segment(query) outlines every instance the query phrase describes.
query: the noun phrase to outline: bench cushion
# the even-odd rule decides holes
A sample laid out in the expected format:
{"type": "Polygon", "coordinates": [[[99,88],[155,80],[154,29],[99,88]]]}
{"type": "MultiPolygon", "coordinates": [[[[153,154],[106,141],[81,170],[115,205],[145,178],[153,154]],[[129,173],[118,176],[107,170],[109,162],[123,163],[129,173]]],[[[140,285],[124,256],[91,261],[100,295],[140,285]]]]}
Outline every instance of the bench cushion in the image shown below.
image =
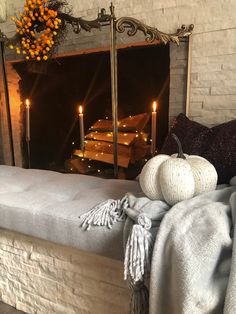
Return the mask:
{"type": "Polygon", "coordinates": [[[122,238],[123,222],[116,223],[112,229],[105,232],[103,227],[97,228],[93,228],[88,232],[83,231],[80,227],[81,223],[79,216],[88,211],[94,206],[99,203],[110,198],[118,199],[124,196],[127,192],[140,193],[140,188],[136,181],[105,179],[95,177],[76,174],[63,174],[55,172],[43,170],[25,169],[7,166],[0,166],[0,227],[54,242],[66,245],[97,254],[121,260],[123,259],[122,238]]]}

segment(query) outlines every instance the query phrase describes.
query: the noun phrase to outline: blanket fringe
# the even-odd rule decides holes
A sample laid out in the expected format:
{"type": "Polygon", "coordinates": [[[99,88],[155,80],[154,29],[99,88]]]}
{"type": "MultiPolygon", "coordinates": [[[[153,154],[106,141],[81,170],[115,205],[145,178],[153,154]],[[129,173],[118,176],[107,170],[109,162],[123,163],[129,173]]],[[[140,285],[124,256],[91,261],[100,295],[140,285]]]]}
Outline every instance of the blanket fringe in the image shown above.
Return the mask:
{"type": "Polygon", "coordinates": [[[93,208],[87,213],[84,214],[79,217],[80,218],[84,219],[82,225],[82,227],[86,229],[86,230],[90,230],[91,226],[105,226],[111,229],[114,224],[119,221],[123,221],[125,218],[125,214],[123,210],[124,209],[128,206],[128,197],[126,196],[120,200],[118,200],[110,199],[97,205],[93,208]]]}
{"type": "Polygon", "coordinates": [[[131,301],[130,314],[148,314],[149,310],[149,293],[147,288],[142,281],[141,283],[136,283],[135,285],[131,287],[132,291],[132,297],[131,301]]]}
{"type": "Polygon", "coordinates": [[[136,283],[144,280],[144,275],[150,272],[151,265],[151,255],[153,247],[153,242],[154,242],[152,234],[141,225],[135,224],[133,227],[128,239],[126,246],[125,254],[124,267],[124,280],[131,279],[132,282],[136,283]]]}

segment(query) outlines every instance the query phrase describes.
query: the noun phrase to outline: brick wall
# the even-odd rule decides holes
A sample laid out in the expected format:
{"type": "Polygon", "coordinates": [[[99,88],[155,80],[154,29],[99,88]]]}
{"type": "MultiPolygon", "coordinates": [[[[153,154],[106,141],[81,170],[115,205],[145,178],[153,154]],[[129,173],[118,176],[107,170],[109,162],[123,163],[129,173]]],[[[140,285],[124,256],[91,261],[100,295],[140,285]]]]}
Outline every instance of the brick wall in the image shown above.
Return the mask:
{"type": "Polygon", "coordinates": [[[71,248],[12,232],[6,231],[0,228],[0,300],[17,308],[27,313],[54,314],[76,314],[80,313],[115,314],[125,314],[129,313],[130,292],[126,283],[123,279],[123,263],[115,260],[90,254],[71,248]]]}
{"type": "MultiPolygon", "coordinates": [[[[236,118],[236,70],[236,4],[235,0],[197,0],[193,1],[185,0],[134,0],[130,1],[118,0],[114,2],[117,17],[126,16],[132,16],[143,21],[148,25],[155,26],[163,32],[174,32],[183,24],[187,25],[193,23],[195,26],[193,39],[190,103],[190,118],[209,126],[215,125],[236,118]]],[[[186,43],[178,47],[173,44],[170,48],[170,120],[180,112],[184,112],[185,108],[186,82],[186,43]]],[[[74,53],[84,50],[109,46],[108,30],[94,30],[90,33],[83,32],[78,36],[69,31],[67,39],[59,49],[60,54],[74,53]]],[[[75,16],[81,16],[88,19],[94,19],[101,7],[109,8],[110,2],[106,0],[89,1],[81,0],[68,0],[75,16]]],[[[0,25],[1,29],[9,36],[13,35],[15,28],[9,17],[21,11],[25,0],[7,0],[7,7],[8,21],[0,25]]],[[[139,41],[143,40],[142,34],[129,40],[123,33],[118,40],[120,44],[129,41],[139,41]]],[[[12,54],[8,54],[8,59],[16,58],[12,54]]]]}

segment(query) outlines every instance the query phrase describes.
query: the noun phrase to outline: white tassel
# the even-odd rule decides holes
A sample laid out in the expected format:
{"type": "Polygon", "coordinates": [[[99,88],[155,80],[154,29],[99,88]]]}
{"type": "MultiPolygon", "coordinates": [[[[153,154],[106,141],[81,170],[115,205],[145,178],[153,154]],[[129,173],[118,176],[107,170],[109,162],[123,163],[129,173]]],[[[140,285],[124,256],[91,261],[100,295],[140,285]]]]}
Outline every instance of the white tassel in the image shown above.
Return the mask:
{"type": "Polygon", "coordinates": [[[151,257],[153,246],[153,242],[154,242],[152,234],[148,231],[151,227],[151,223],[150,219],[143,214],[141,214],[140,216],[139,222],[144,222],[144,226],[140,224],[135,224],[133,227],[128,239],[126,246],[124,266],[124,280],[130,279],[134,284],[140,281],[144,281],[144,275],[150,272],[151,262],[151,257]]]}
{"type": "Polygon", "coordinates": [[[120,200],[116,200],[110,199],[97,205],[93,208],[87,213],[84,214],[79,217],[80,218],[84,219],[82,225],[82,227],[86,229],[86,230],[90,230],[91,226],[105,226],[111,229],[114,224],[119,221],[123,221],[125,217],[125,212],[122,210],[128,206],[128,198],[125,196],[124,198],[120,200]]]}

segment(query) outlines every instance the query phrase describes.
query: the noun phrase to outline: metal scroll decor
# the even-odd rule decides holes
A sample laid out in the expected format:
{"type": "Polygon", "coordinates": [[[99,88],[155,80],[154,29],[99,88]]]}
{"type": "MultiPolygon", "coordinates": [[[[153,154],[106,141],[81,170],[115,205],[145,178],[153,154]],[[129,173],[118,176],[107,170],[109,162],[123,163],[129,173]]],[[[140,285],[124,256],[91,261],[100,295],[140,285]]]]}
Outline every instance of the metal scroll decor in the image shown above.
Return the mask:
{"type": "MultiPolygon", "coordinates": [[[[113,134],[114,152],[114,177],[118,178],[118,102],[117,69],[117,33],[122,33],[127,32],[127,36],[135,36],[139,32],[143,33],[146,41],[150,43],[154,42],[166,44],[171,42],[179,45],[183,38],[190,38],[194,27],[193,24],[188,26],[182,25],[181,28],[177,29],[176,33],[169,34],[159,31],[156,27],[151,27],[136,19],[131,17],[122,17],[118,19],[116,18],[114,5],[111,3],[109,15],[107,14],[105,9],[101,9],[96,19],[90,21],[79,17],[75,17],[70,14],[58,9],[58,16],[62,22],[63,30],[67,24],[71,25],[74,32],[78,35],[82,30],[90,32],[93,29],[100,29],[104,26],[110,26],[110,48],[111,70],[111,81],[112,103],[113,134]]],[[[4,41],[6,47],[20,39],[18,33],[12,38],[8,39],[0,30],[0,41],[4,41]]],[[[53,8],[55,10],[62,7],[62,4],[66,6],[66,2],[49,0],[48,2],[53,8]]],[[[11,123],[8,123],[9,129],[10,140],[13,144],[12,136],[11,123]]],[[[14,149],[12,146],[12,159],[14,165],[14,149]]],[[[3,70],[3,78],[6,84],[6,74],[3,70]]],[[[7,106],[9,107],[9,97],[6,97],[7,106]]],[[[10,110],[8,110],[9,120],[10,122],[10,110]]],[[[3,47],[0,45],[1,52],[3,53],[3,47]]],[[[8,92],[6,85],[5,91],[7,95],[8,92]]],[[[4,58],[2,58],[2,63],[4,63],[4,58]]]]}
{"type": "Polygon", "coordinates": [[[102,8],[96,19],[92,20],[88,20],[81,18],[77,18],[65,13],[60,13],[59,16],[64,22],[71,24],[73,31],[77,34],[78,34],[82,31],[80,30],[89,31],[89,32],[93,29],[99,29],[102,27],[100,26],[110,25],[111,16],[110,14],[106,14],[106,10],[102,8]]]}
{"type": "Polygon", "coordinates": [[[179,46],[180,41],[182,38],[190,36],[192,32],[194,27],[193,24],[187,27],[183,24],[180,29],[178,29],[176,33],[172,34],[167,34],[160,31],[156,28],[145,25],[145,24],[138,20],[130,17],[122,17],[116,21],[116,31],[120,33],[124,33],[127,29],[127,34],[130,36],[135,36],[138,31],[144,32],[143,33],[146,38],[146,41],[150,43],[155,41],[159,41],[162,43],[167,44],[168,42],[172,42],[178,44],[179,46]]]}

